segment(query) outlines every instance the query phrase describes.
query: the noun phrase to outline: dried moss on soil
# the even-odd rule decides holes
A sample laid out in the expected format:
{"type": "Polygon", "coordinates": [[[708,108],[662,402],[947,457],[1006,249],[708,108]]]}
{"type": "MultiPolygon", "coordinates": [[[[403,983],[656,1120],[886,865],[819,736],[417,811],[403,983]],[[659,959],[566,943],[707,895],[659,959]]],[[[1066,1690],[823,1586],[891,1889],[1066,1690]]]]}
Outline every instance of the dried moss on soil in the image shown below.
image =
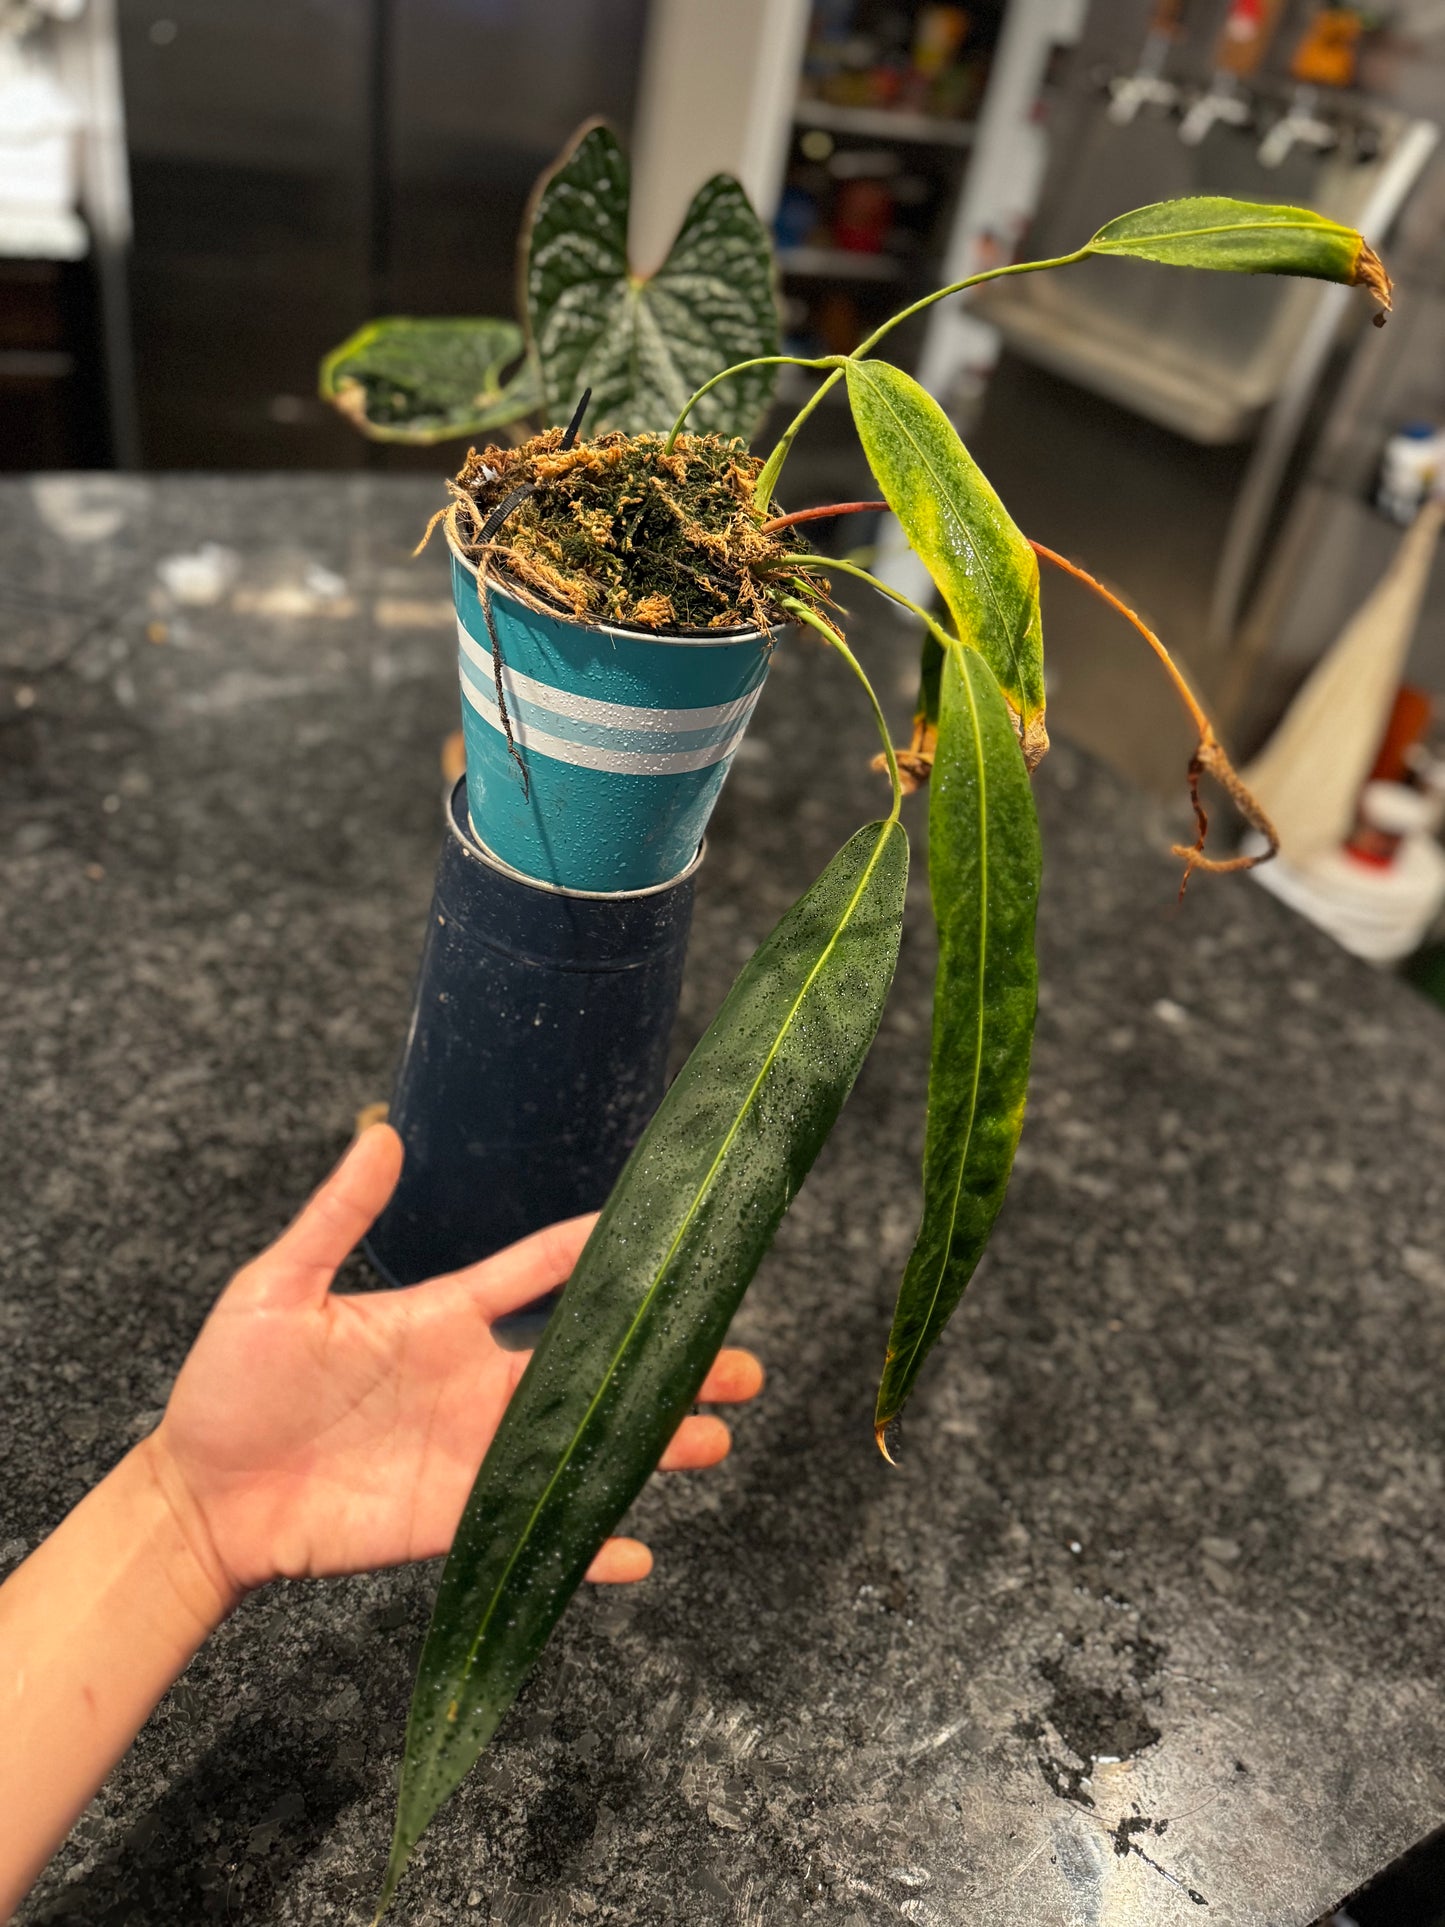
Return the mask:
{"type": "MultiPolygon", "coordinates": [[[[800,547],[796,530],[765,535],[753,506],[754,487],[763,463],[739,442],[714,436],[681,436],[669,455],[659,434],[629,437],[615,431],[564,450],[562,429],[552,428],[517,448],[473,449],[449,489],[448,527],[463,553],[509,579],[542,604],[584,620],[684,632],[776,623],[776,595],[799,593],[795,571],[770,574],[779,557],[800,547]],[[537,490],[512,511],[489,543],[477,541],[487,517],[522,482],[537,490]]],[[[809,584],[810,599],[821,597],[822,584],[809,584]]]]}

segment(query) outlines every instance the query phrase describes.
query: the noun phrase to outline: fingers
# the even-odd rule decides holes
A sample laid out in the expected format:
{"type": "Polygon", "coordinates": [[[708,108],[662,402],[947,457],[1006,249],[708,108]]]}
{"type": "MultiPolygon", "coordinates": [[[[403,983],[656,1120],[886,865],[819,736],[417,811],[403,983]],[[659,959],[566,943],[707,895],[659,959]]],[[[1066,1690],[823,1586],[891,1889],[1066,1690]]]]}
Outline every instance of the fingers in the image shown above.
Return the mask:
{"type": "Polygon", "coordinates": [[[587,1570],[586,1579],[594,1583],[630,1583],[646,1578],[652,1570],[652,1555],[646,1545],[631,1538],[612,1538],[605,1543],[587,1570]]]}
{"type": "MultiPolygon", "coordinates": [[[[661,1471],[698,1470],[717,1465],[729,1454],[732,1440],[727,1425],[712,1415],[695,1415],[684,1419],[659,1461],[661,1471]]],[[[757,1395],[765,1379],[762,1364],[753,1354],[738,1347],[721,1350],[699,1393],[700,1400],[715,1403],[741,1403],[757,1395]]],[[[648,1577],[653,1567],[651,1551],[641,1542],[628,1538],[611,1538],[605,1543],[587,1571],[586,1578],[593,1583],[631,1583],[648,1577]]],[[[518,1357],[518,1377],[525,1366],[525,1357],[518,1357]]],[[[591,1220],[576,1220],[571,1223],[589,1228],[591,1220]]],[[[572,1229],[571,1225],[551,1228],[555,1231],[572,1229]]]]}
{"type": "Polygon", "coordinates": [[[385,1207],[400,1175],[403,1153],[399,1136],[388,1124],[375,1124],[363,1132],[283,1234],[236,1278],[236,1290],[271,1305],[298,1305],[325,1297],[336,1270],[385,1207]]]}
{"type": "Polygon", "coordinates": [[[662,1471],[675,1471],[705,1469],[721,1462],[729,1453],[732,1441],[729,1429],[720,1419],[710,1416],[693,1416],[684,1420],[665,1449],[659,1462],[662,1471]]]}
{"type": "Polygon", "coordinates": [[[597,1218],[594,1212],[548,1226],[485,1260],[416,1288],[439,1299],[445,1294],[462,1296],[490,1322],[537,1299],[568,1278],[597,1218]]]}
{"type": "MultiPolygon", "coordinates": [[[[731,1433],[723,1421],[708,1414],[685,1418],[661,1456],[658,1468],[664,1471],[707,1469],[720,1463],[731,1450],[731,1433]]],[[[701,1403],[744,1403],[757,1395],[764,1381],[763,1367],[754,1354],[738,1347],[721,1350],[698,1393],[701,1403]]]]}
{"type": "Polygon", "coordinates": [[[705,1403],[743,1403],[758,1395],[764,1383],[764,1369],[754,1354],[741,1348],[724,1348],[717,1356],[698,1394],[699,1401],[705,1403]]]}

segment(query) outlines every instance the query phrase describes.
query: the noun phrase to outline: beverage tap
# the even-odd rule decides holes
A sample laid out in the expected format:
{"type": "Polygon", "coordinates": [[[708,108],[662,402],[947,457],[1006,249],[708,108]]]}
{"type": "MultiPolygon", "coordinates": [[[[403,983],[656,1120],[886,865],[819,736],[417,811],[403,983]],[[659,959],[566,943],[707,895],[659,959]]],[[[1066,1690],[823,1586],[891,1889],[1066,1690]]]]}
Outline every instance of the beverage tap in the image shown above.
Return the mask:
{"type": "Polygon", "coordinates": [[[1320,113],[1321,90],[1346,88],[1354,82],[1358,44],[1365,23],[1356,9],[1326,6],[1316,11],[1292,58],[1290,72],[1296,83],[1286,114],[1269,130],[1257,155],[1262,166],[1278,167],[1295,145],[1307,146],[1321,153],[1340,145],[1340,126],[1320,113]]]}
{"type": "Polygon", "coordinates": [[[1288,110],[1269,130],[1259,148],[1258,159],[1262,166],[1272,168],[1281,165],[1294,146],[1306,146],[1318,152],[1327,152],[1339,145],[1339,129],[1333,122],[1323,119],[1317,111],[1318,90],[1310,85],[1295,88],[1288,110]]]}
{"type": "Polygon", "coordinates": [[[1116,75],[1109,83],[1111,99],[1107,117],[1116,125],[1129,125],[1143,106],[1169,109],[1179,98],[1179,86],[1165,77],[1165,71],[1174,45],[1180,34],[1184,0],[1158,0],[1135,70],[1131,75],[1116,75]]]}
{"type": "Polygon", "coordinates": [[[1199,145],[1216,122],[1242,127],[1252,119],[1252,102],[1242,83],[1254,75],[1262,65],[1276,31],[1284,0],[1233,0],[1215,48],[1215,72],[1209,88],[1192,103],[1181,124],[1180,137],[1186,145],[1199,145]]]}

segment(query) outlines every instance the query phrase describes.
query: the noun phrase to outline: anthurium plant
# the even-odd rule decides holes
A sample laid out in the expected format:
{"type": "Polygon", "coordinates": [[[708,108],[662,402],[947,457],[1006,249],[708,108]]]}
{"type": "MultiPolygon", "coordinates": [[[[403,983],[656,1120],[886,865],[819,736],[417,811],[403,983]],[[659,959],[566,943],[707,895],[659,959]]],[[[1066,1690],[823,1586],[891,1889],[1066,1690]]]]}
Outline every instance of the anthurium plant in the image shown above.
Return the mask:
{"type": "MultiPolygon", "coordinates": [[[[481,1468],[444,1571],[413,1697],[383,1911],[424,1828],[487,1744],[597,1550],[636,1496],[691,1402],[779,1222],[831,1129],[876,1034],[900,947],[909,851],[901,810],[905,791],[927,786],[930,888],[938,938],[921,1221],[887,1338],[873,1423],[882,1450],[984,1249],[1004,1196],[1023,1120],[1036,1001],[1034,928],[1042,855],[1029,778],[1047,747],[1038,561],[1084,573],[1021,534],[935,399],[876,352],[896,323],[934,302],[1002,275],[1058,270],[1093,256],[1127,256],[1195,270],[1299,275],[1364,286],[1388,310],[1390,282],[1360,235],[1308,211],[1211,198],[1162,203],[1120,216],[1065,258],[1002,266],[937,291],[880,326],[853,354],[801,361],[823,379],[763,462],[734,445],[725,493],[731,541],[698,527],[699,569],[720,594],[719,622],[762,592],[774,614],[818,635],[857,678],[879,728],[892,805],[855,832],[752,957],[659,1108],[610,1197],[481,1468]],[[922,673],[911,743],[895,749],[871,683],[840,630],[832,588],[850,578],[905,601],[855,563],[822,559],[797,531],[810,514],[887,505],[931,575],[941,613],[908,604],[922,631],[922,673]],[[841,381],[882,500],[787,515],[772,496],[795,438],[827,389],[841,381]]],[[[782,355],[757,344],[766,278],[747,202],[718,181],[701,191],[662,274],[641,285],[628,275],[622,245],[626,174],[610,134],[593,128],[540,188],[525,254],[529,340],[518,383],[555,423],[590,384],[605,432],[571,446],[554,426],[513,451],[506,478],[485,454],[470,457],[447,515],[454,542],[501,569],[545,528],[549,496],[580,471],[620,475],[614,507],[592,497],[581,521],[611,575],[648,572],[649,551],[632,543],[640,502],[681,499],[703,450],[717,479],[717,439],[754,420],[782,355]],[[523,470],[532,484],[509,530],[485,490],[513,500],[523,470]],[[748,353],[719,366],[752,330],[748,353]]],[[[1241,868],[1244,859],[1207,856],[1200,778],[1211,775],[1268,837],[1268,829],[1162,644],[1107,590],[1095,585],[1135,625],[1171,675],[1200,737],[1188,774],[1198,828],[1184,870],[1241,868]]],[[[437,381],[434,413],[460,413],[437,381]]],[[[350,380],[343,350],[332,376],[350,380]]]]}

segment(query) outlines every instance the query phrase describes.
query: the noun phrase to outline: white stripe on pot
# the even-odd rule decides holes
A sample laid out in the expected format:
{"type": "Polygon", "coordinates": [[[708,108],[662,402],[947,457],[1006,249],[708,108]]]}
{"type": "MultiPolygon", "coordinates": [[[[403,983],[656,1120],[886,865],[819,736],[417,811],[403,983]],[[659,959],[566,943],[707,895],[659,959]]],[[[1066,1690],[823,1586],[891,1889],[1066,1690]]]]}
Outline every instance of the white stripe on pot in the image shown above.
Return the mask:
{"type": "MultiPolygon", "coordinates": [[[[510,678],[506,682],[509,717],[576,744],[588,744],[614,751],[633,750],[649,754],[680,753],[720,745],[733,738],[748,720],[754,703],[750,699],[742,713],[723,723],[701,728],[666,730],[649,727],[620,727],[610,721],[603,723],[574,719],[522,694],[510,678]]],[[[459,662],[462,677],[485,703],[494,702],[495,681],[464,655],[459,662]]],[[[603,705],[626,713],[625,705],[603,705]]]]}
{"type": "MultiPolygon", "coordinates": [[[[696,730],[747,720],[763,684],[726,703],[692,708],[650,708],[612,702],[573,693],[543,683],[503,664],[502,681],[507,695],[525,699],[562,717],[614,727],[666,731],[696,730]]],[[[491,654],[469,634],[459,616],[457,620],[459,646],[466,659],[485,676],[487,683],[494,687],[495,669],[491,654]]]]}
{"type": "MultiPolygon", "coordinates": [[[[563,763],[617,774],[668,775],[704,769],[731,758],[746,731],[742,726],[722,740],[686,751],[622,749],[572,741],[541,729],[519,715],[512,717],[513,738],[518,745],[563,763]]],[[[463,699],[499,734],[505,734],[498,708],[464,674],[460,680],[463,699]]]]}

